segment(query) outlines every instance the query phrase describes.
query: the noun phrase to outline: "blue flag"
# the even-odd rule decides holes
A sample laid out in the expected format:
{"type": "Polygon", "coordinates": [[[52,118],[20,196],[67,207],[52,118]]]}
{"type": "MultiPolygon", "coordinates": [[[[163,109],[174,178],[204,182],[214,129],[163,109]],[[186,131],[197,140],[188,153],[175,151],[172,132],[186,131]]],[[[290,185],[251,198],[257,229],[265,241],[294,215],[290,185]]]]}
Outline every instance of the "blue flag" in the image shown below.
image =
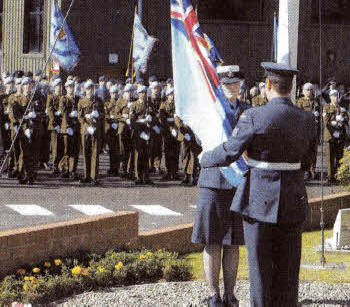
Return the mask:
{"type": "Polygon", "coordinates": [[[221,56],[214,43],[206,33],[203,33],[204,37],[206,40],[209,46],[210,58],[215,67],[216,67],[224,63],[224,62],[221,56]]]}
{"type": "Polygon", "coordinates": [[[69,28],[66,22],[62,29],[62,25],[64,20],[64,16],[58,7],[56,0],[53,0],[51,16],[50,41],[50,49],[52,49],[55,44],[52,54],[53,59],[65,70],[70,71],[74,69],[77,64],[79,60],[80,53],[79,49],[69,28]],[[56,38],[57,40],[56,45],[55,42],[56,38]]]}

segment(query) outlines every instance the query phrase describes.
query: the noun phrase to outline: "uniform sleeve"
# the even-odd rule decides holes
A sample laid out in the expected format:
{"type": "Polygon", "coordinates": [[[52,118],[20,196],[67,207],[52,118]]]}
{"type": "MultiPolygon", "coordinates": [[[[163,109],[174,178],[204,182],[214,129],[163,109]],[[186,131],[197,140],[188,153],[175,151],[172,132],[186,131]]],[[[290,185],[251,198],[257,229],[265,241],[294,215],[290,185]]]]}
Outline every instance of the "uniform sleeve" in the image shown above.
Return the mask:
{"type": "Polygon", "coordinates": [[[204,153],[200,162],[203,168],[208,168],[224,166],[228,166],[237,160],[243,153],[246,150],[254,136],[254,127],[252,119],[250,109],[242,114],[235,129],[233,131],[232,135],[228,141],[220,145],[213,150],[205,152],[204,153]]]}

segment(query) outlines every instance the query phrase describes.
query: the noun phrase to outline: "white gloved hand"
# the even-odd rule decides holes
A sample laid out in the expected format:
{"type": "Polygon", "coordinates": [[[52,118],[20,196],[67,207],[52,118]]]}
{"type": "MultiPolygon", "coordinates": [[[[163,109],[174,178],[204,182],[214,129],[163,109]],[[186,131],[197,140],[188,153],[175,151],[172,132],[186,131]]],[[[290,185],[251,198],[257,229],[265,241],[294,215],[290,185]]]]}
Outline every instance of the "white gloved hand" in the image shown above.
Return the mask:
{"type": "Polygon", "coordinates": [[[67,128],[67,133],[69,136],[73,136],[74,133],[72,128],[67,128]]]}
{"type": "Polygon", "coordinates": [[[61,112],[60,111],[56,111],[55,114],[55,116],[60,116],[61,114],[61,112]]]}
{"type": "Polygon", "coordinates": [[[128,119],[129,118],[129,114],[123,114],[122,117],[128,119]]]}
{"type": "Polygon", "coordinates": [[[48,114],[48,110],[46,108],[45,113],[47,116],[48,114]]]}
{"type": "Polygon", "coordinates": [[[340,111],[344,113],[345,111],[346,113],[346,109],[344,107],[340,107],[340,111]]]}
{"type": "Polygon", "coordinates": [[[322,116],[325,117],[327,116],[327,113],[325,112],[323,112],[322,116]]]}
{"type": "Polygon", "coordinates": [[[332,121],[331,124],[334,128],[335,127],[337,126],[337,122],[336,121],[332,121]]]}
{"type": "Polygon", "coordinates": [[[91,114],[87,114],[86,113],[85,118],[90,120],[91,118],[91,114]]]}
{"type": "Polygon", "coordinates": [[[9,123],[5,122],[7,123],[4,124],[5,130],[9,130],[9,126],[10,128],[9,123]]]}
{"type": "Polygon", "coordinates": [[[13,128],[16,134],[18,131],[18,126],[16,124],[13,128]]]}
{"type": "Polygon", "coordinates": [[[7,107],[5,110],[4,108],[4,114],[7,115],[8,115],[9,112],[7,107]]]}
{"type": "Polygon", "coordinates": [[[151,122],[152,120],[152,116],[151,115],[147,115],[146,117],[146,121],[151,122]]]}
{"type": "Polygon", "coordinates": [[[191,137],[187,132],[184,136],[184,138],[188,141],[192,140],[191,139],[191,137]]]}
{"type": "Polygon", "coordinates": [[[175,139],[177,137],[177,133],[176,129],[172,129],[171,132],[172,135],[175,139]]]}
{"type": "Polygon", "coordinates": [[[315,111],[314,114],[315,117],[318,117],[319,116],[319,112],[317,111],[315,111]]]}
{"type": "Polygon", "coordinates": [[[78,116],[78,112],[76,110],[72,111],[69,115],[69,117],[74,118],[78,116]]]}
{"type": "Polygon", "coordinates": [[[36,117],[36,115],[35,111],[33,111],[29,113],[30,118],[35,119],[36,117]]]}
{"type": "Polygon", "coordinates": [[[130,125],[131,123],[130,119],[127,119],[126,122],[127,125],[130,125]]]}
{"type": "Polygon", "coordinates": [[[154,126],[152,129],[158,134],[160,134],[160,128],[158,126],[154,126]]]}
{"type": "Polygon", "coordinates": [[[90,135],[93,135],[95,133],[96,129],[95,127],[89,126],[87,130],[90,135]]]}
{"type": "Polygon", "coordinates": [[[59,133],[60,133],[60,126],[57,125],[55,128],[56,132],[59,133]]]}
{"type": "Polygon", "coordinates": [[[340,133],[337,131],[336,130],[333,134],[333,135],[335,138],[339,138],[340,137],[340,133]]]}
{"type": "Polygon", "coordinates": [[[170,123],[173,123],[174,122],[174,118],[169,118],[166,120],[170,123]]]}
{"type": "Polygon", "coordinates": [[[100,117],[99,116],[99,114],[97,110],[95,110],[91,113],[91,117],[96,118],[100,117]]]}
{"type": "Polygon", "coordinates": [[[344,117],[341,115],[337,115],[336,118],[337,121],[339,121],[343,122],[344,121],[344,117]]]}
{"type": "Polygon", "coordinates": [[[130,101],[127,105],[128,109],[129,108],[131,107],[133,103],[131,102],[130,101]]]}
{"type": "Polygon", "coordinates": [[[204,154],[204,151],[202,151],[198,156],[198,160],[201,165],[201,161],[204,154]]]}
{"type": "Polygon", "coordinates": [[[30,139],[31,137],[31,130],[30,129],[26,129],[24,133],[27,138],[30,139]]]}
{"type": "Polygon", "coordinates": [[[115,130],[119,129],[118,128],[118,124],[116,123],[112,123],[111,127],[115,130]]]}
{"type": "Polygon", "coordinates": [[[31,117],[28,116],[30,115],[28,114],[24,116],[24,119],[27,120],[31,117]]]}
{"type": "Polygon", "coordinates": [[[150,140],[150,136],[143,131],[140,135],[140,138],[146,141],[149,141],[150,140]]]}
{"type": "Polygon", "coordinates": [[[346,148],[349,150],[350,150],[350,145],[346,148]]]}
{"type": "Polygon", "coordinates": [[[114,116],[112,115],[111,114],[110,119],[114,119],[114,116]]]}

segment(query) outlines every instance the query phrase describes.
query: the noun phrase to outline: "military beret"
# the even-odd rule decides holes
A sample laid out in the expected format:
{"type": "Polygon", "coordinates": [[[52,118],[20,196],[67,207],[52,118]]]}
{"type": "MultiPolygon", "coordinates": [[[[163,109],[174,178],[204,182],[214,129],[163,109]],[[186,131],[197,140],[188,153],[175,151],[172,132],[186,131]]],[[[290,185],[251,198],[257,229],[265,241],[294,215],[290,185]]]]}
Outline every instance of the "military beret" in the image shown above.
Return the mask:
{"type": "Polygon", "coordinates": [[[132,78],[127,78],[125,82],[127,84],[132,84],[132,78]]]}
{"type": "Polygon", "coordinates": [[[137,89],[137,93],[139,94],[142,93],[146,93],[147,91],[147,87],[145,86],[141,86],[137,89]]]}
{"type": "Polygon", "coordinates": [[[65,84],[65,87],[74,86],[75,82],[71,79],[68,79],[65,84]]]}
{"type": "Polygon", "coordinates": [[[16,78],[15,84],[17,85],[21,85],[22,83],[22,78],[16,78]]]}
{"type": "Polygon", "coordinates": [[[92,87],[93,85],[94,87],[94,82],[90,79],[88,80],[84,83],[84,88],[87,89],[92,87]]]}
{"type": "Polygon", "coordinates": [[[168,96],[174,93],[174,88],[172,87],[168,87],[165,93],[165,96],[168,96]]]}
{"type": "Polygon", "coordinates": [[[332,90],[329,92],[329,96],[338,95],[339,91],[338,93],[338,90],[332,90]]]}
{"type": "Polygon", "coordinates": [[[5,77],[4,84],[5,85],[10,84],[14,82],[14,78],[10,76],[6,78],[5,77]]]}
{"type": "Polygon", "coordinates": [[[62,84],[62,79],[60,78],[56,78],[52,83],[53,86],[55,87],[61,84],[62,84]]]}
{"type": "Polygon", "coordinates": [[[26,77],[32,78],[33,77],[33,73],[30,71],[27,72],[23,75],[26,77]]]}
{"type": "Polygon", "coordinates": [[[18,78],[22,78],[24,76],[24,72],[20,70],[19,70],[15,72],[15,77],[18,78]]]}
{"type": "Polygon", "coordinates": [[[100,76],[99,78],[99,82],[106,81],[106,80],[105,76],[100,76]]]}
{"type": "Polygon", "coordinates": [[[109,81],[113,84],[117,84],[117,80],[115,78],[111,78],[109,81]]]}
{"type": "Polygon", "coordinates": [[[119,90],[118,85],[113,85],[110,89],[110,93],[118,93],[119,90]]]}
{"type": "Polygon", "coordinates": [[[135,86],[132,84],[126,84],[126,85],[123,90],[124,92],[128,92],[133,91],[135,90],[135,86]]]}
{"type": "Polygon", "coordinates": [[[36,70],[34,74],[34,76],[41,76],[42,74],[42,70],[38,69],[40,70],[36,70]]]}
{"type": "Polygon", "coordinates": [[[267,77],[269,75],[288,76],[292,76],[299,73],[299,71],[287,65],[282,63],[267,62],[263,62],[262,61],[261,66],[265,69],[267,77]]]}
{"type": "Polygon", "coordinates": [[[303,87],[304,90],[312,90],[313,89],[313,85],[312,84],[308,82],[309,83],[305,83],[303,87]]]}
{"type": "Polygon", "coordinates": [[[24,77],[22,80],[21,84],[24,85],[28,84],[32,82],[32,79],[28,77],[24,77]]]}
{"type": "Polygon", "coordinates": [[[150,76],[148,80],[150,84],[151,83],[159,80],[158,79],[155,75],[154,75],[152,76],[150,76]]]}
{"type": "Polygon", "coordinates": [[[155,81],[154,81],[150,84],[149,88],[151,89],[161,86],[161,84],[159,82],[155,81]]]}

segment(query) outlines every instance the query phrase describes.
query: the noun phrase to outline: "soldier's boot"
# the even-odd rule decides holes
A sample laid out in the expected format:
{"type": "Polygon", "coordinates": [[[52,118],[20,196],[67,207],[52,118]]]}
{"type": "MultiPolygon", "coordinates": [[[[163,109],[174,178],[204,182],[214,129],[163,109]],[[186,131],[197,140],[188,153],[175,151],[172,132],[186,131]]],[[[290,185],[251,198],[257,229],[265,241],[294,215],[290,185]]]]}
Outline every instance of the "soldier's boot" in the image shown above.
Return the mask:
{"type": "Polygon", "coordinates": [[[198,182],[198,179],[196,175],[193,175],[192,178],[192,186],[196,186],[198,182]]]}
{"type": "Polygon", "coordinates": [[[164,176],[163,174],[163,178],[162,176],[161,181],[167,181],[171,180],[172,176],[170,175],[171,174],[167,172],[164,176]]]}
{"type": "Polygon", "coordinates": [[[189,184],[190,182],[190,175],[188,174],[186,174],[184,179],[181,183],[185,185],[189,184]]]}
{"type": "Polygon", "coordinates": [[[140,178],[138,178],[134,181],[135,185],[140,185],[144,183],[144,181],[140,178]]]}

